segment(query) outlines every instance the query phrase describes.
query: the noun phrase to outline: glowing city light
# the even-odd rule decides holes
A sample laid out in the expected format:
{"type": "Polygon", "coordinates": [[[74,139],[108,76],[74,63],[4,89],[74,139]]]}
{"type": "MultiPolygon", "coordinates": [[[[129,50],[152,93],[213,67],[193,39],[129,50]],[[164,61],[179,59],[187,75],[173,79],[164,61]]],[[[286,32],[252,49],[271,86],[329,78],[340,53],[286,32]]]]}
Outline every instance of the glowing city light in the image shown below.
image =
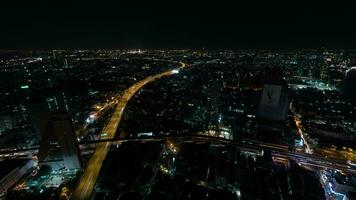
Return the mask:
{"type": "Polygon", "coordinates": [[[173,74],[178,74],[179,72],[179,70],[177,69],[175,69],[173,70],[172,71],[173,74]]]}

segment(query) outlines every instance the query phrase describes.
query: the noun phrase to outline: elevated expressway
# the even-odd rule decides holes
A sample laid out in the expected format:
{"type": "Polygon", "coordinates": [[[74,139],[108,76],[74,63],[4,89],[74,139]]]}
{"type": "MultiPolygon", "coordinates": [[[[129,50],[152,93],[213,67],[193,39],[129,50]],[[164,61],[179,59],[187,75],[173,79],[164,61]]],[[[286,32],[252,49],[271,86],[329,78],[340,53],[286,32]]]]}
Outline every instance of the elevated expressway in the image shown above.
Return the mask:
{"type": "MultiPolygon", "coordinates": [[[[109,150],[111,145],[111,141],[108,141],[97,144],[94,153],[90,159],[85,170],[82,175],[79,183],[77,187],[72,194],[71,199],[78,200],[85,200],[90,198],[93,189],[102,166],[104,160],[109,150]]],[[[185,63],[179,62],[180,67],[154,75],[148,77],[136,83],[126,90],[123,94],[114,112],[107,125],[103,128],[102,132],[107,135],[101,139],[114,139],[125,108],[128,102],[134,95],[138,91],[147,84],[163,77],[170,76],[179,72],[179,71],[187,66],[185,63]]]]}

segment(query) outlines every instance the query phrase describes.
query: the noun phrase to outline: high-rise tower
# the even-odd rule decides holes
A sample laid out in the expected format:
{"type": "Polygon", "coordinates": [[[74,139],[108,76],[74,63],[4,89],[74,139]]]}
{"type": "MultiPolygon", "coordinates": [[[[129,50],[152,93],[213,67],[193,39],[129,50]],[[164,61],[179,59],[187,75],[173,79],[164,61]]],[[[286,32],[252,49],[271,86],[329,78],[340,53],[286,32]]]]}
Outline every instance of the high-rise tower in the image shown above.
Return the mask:
{"type": "Polygon", "coordinates": [[[287,118],[289,106],[288,99],[287,85],[283,77],[283,73],[280,69],[276,68],[266,73],[265,79],[260,102],[258,109],[258,119],[259,129],[262,129],[264,133],[265,131],[276,132],[280,132],[283,134],[285,126],[284,122],[287,118]]]}
{"type": "Polygon", "coordinates": [[[68,113],[64,111],[57,111],[55,112],[43,112],[38,114],[37,124],[41,135],[40,148],[38,156],[39,162],[41,164],[50,166],[53,169],[76,169],[81,168],[81,164],[79,158],[79,151],[74,132],[72,125],[71,119],[68,113]]]}

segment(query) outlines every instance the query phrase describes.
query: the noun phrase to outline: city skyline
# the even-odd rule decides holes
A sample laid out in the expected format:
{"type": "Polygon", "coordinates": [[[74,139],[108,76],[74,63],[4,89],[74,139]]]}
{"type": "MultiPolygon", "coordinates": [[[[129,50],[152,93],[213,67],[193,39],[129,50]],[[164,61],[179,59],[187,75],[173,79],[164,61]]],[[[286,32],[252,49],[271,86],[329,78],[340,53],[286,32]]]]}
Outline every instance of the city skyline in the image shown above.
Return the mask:
{"type": "Polygon", "coordinates": [[[174,1],[58,2],[3,2],[0,21],[0,200],[252,200],[356,200],[356,25],[356,13],[352,4],[296,1],[191,2],[174,1]]]}
{"type": "Polygon", "coordinates": [[[127,50],[100,50],[68,50],[14,51],[0,59],[0,91],[1,95],[0,124],[0,156],[3,160],[0,165],[4,170],[0,177],[0,192],[8,199],[46,199],[53,197],[76,200],[99,199],[199,199],[225,199],[238,200],[246,198],[255,199],[298,199],[337,200],[352,199],[356,190],[356,145],[356,110],[354,92],[356,52],[346,50],[293,50],[287,51],[273,50],[150,50],[145,49],[127,50]]]}

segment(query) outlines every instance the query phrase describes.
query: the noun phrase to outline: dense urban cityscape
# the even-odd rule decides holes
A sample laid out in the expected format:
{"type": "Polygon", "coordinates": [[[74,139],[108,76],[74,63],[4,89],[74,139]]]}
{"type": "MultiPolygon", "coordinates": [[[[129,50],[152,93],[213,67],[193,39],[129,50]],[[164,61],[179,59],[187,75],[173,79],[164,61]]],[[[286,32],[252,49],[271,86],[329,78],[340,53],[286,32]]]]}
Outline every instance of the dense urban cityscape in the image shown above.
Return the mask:
{"type": "Polygon", "coordinates": [[[278,50],[213,50],[201,49],[161,50],[143,49],[57,50],[2,50],[0,54],[0,199],[54,199],[96,199],[101,200],[158,199],[226,199],[230,200],[249,199],[320,199],[351,200],[356,198],[356,51],[323,49],[278,50]]]}

